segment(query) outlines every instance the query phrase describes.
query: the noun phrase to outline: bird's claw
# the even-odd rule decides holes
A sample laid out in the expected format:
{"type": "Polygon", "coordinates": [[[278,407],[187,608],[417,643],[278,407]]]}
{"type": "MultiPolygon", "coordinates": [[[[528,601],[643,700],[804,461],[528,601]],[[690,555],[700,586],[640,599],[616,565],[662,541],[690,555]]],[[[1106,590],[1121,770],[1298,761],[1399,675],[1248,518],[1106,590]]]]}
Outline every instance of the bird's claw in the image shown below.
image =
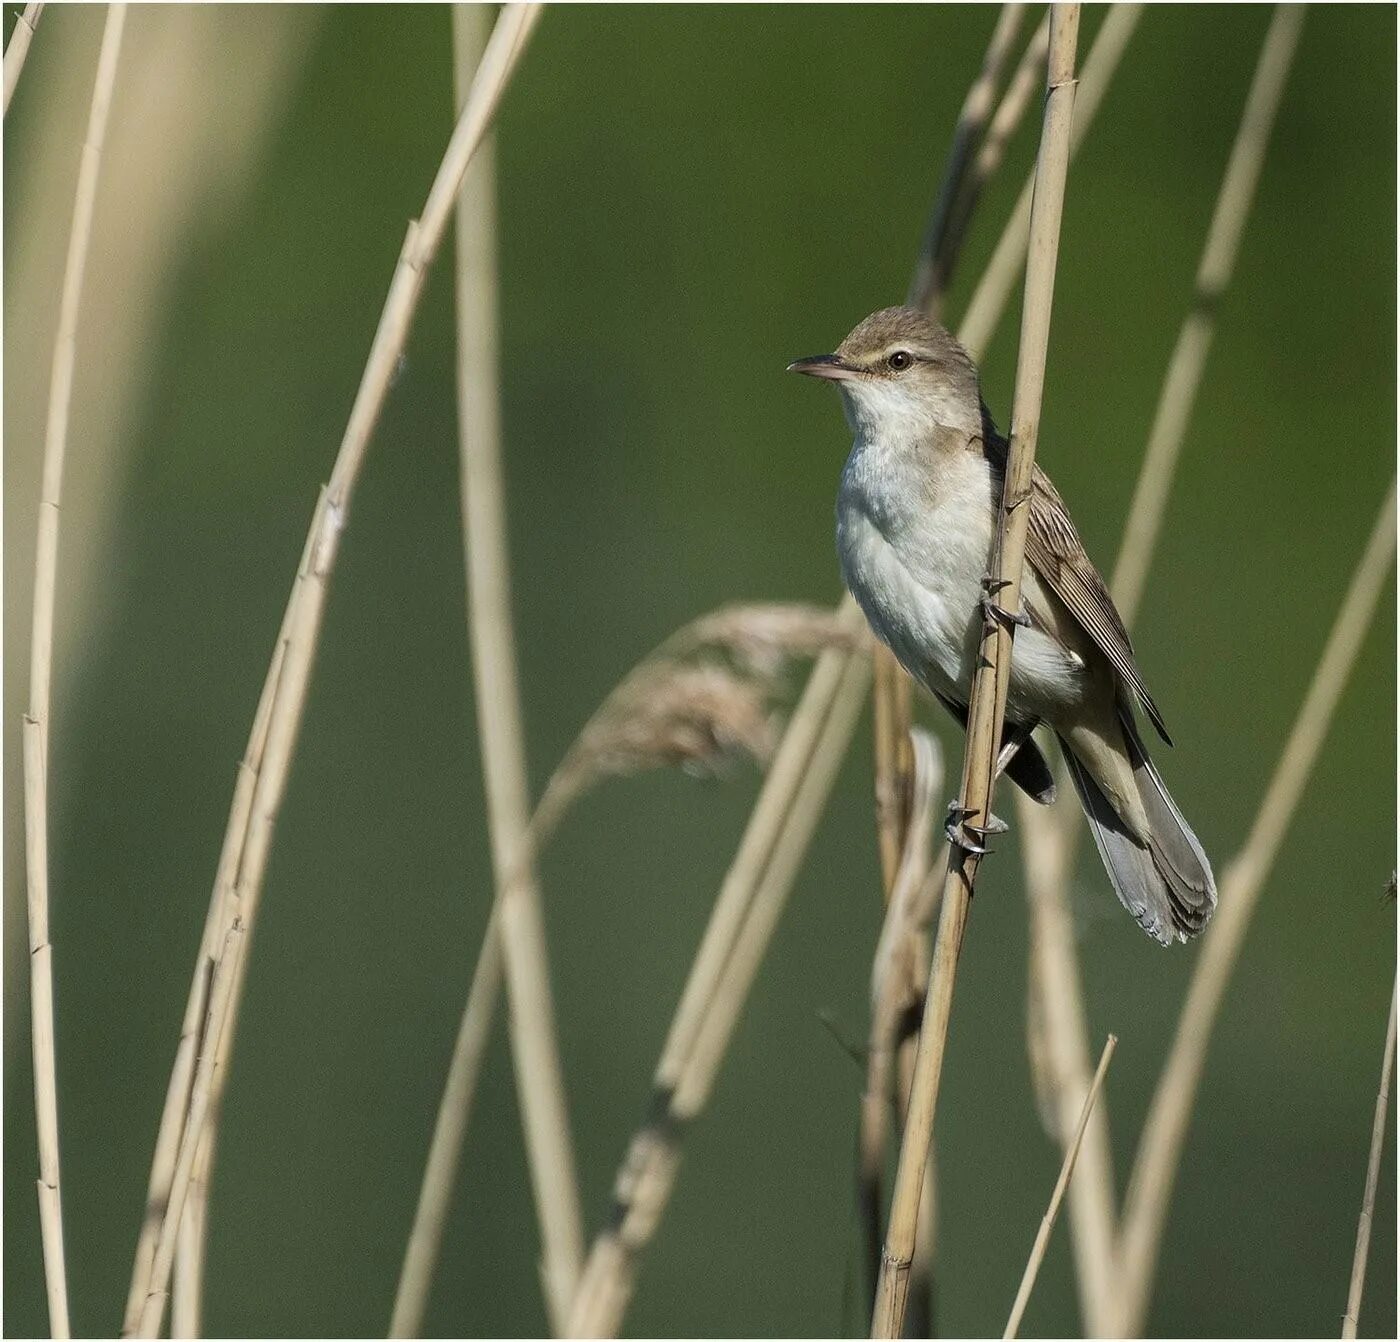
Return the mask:
{"type": "Polygon", "coordinates": [[[1005,609],[995,602],[989,593],[981,597],[980,604],[985,618],[989,621],[1009,629],[1031,627],[1031,619],[1024,610],[1013,613],[1005,609]]]}
{"type": "Polygon", "coordinates": [[[944,829],[945,834],[951,844],[975,856],[985,855],[991,851],[984,842],[989,838],[1007,832],[1009,828],[1006,822],[991,814],[983,825],[973,825],[967,822],[976,812],[962,806],[960,799],[954,799],[948,806],[944,829]]]}

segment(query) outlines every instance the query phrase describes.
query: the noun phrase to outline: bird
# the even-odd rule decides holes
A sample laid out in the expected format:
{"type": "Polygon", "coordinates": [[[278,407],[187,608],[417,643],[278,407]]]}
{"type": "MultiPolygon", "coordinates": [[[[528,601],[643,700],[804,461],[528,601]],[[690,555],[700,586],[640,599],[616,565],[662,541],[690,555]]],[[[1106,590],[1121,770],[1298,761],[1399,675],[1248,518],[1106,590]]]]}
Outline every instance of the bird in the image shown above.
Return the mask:
{"type": "MultiPolygon", "coordinates": [[[[907,672],[966,726],[971,682],[986,613],[999,614],[986,586],[997,536],[1008,447],[982,398],[979,371],[972,357],[945,328],[916,309],[896,306],[876,311],[857,325],[833,353],[795,360],[788,370],[835,383],[854,439],[840,478],[836,507],[836,543],[843,579],[874,632],[907,672]]],[[[1206,927],[1218,900],[1209,860],[1151,760],[1133,709],[1140,709],[1168,746],[1172,739],[1139,669],[1126,628],[1056,488],[1037,465],[1032,480],[1021,611],[1017,616],[999,768],[1036,802],[1054,801],[1055,780],[1032,734],[1043,723],[1057,738],[1108,876],[1120,901],[1147,933],[1165,946],[1194,937],[1206,927]]],[[[970,837],[953,803],[947,828],[950,838],[974,852],[984,851],[978,840],[1005,827],[994,818],[970,837]]]]}

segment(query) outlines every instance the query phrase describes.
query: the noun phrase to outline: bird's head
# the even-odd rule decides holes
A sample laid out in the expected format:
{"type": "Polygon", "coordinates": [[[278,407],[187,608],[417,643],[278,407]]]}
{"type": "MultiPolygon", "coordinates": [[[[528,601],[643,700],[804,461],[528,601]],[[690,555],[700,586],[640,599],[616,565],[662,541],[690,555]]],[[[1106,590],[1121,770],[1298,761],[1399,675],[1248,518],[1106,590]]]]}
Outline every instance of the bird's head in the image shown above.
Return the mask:
{"type": "Polygon", "coordinates": [[[917,437],[937,425],[978,433],[982,425],[978,372],[970,356],[946,329],[910,307],[890,307],[873,313],[851,331],[834,353],[801,358],[788,366],[788,370],[832,381],[840,390],[848,420],[856,432],[872,436],[917,437]]]}

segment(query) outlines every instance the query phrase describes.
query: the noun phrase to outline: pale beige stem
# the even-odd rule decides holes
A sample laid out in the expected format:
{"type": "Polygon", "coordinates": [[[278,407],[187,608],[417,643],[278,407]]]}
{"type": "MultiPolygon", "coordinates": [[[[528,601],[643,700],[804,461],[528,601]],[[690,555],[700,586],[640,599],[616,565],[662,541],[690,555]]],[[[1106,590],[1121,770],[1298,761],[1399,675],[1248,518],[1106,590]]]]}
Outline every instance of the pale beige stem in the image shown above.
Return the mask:
{"type": "MultiPolygon", "coordinates": [[[[1025,263],[1034,179],[1033,172],[1027,179],[1008,224],[1004,230],[964,316],[958,338],[975,360],[981,361],[1025,263]]],[[[1114,4],[1105,18],[1085,60],[1079,81],[1070,148],[1071,162],[1082,144],[1144,8],[1141,4],[1114,4]]]]}
{"type": "Polygon", "coordinates": [[[1004,1339],[1016,1338],[1027,1303],[1035,1283],[1063,1197],[1072,1177],[1090,1115],[1101,1088],[1117,1042],[1116,1036],[1109,1034],[1089,1091],[1085,1099],[1077,1127],[1066,1149],[1059,1175],[1049,1205],[1040,1225],[1003,1334],[1004,1339]]]}
{"type": "MultiPolygon", "coordinates": [[[[769,769],[734,858],[726,874],[674,1016],[656,1071],[655,1084],[658,1089],[673,1089],[690,1054],[756,890],[784,828],[796,794],[811,765],[835,697],[853,654],[845,647],[830,648],[819,657],[769,769]]],[[[842,602],[839,615],[842,628],[855,633],[864,629],[864,618],[849,595],[842,602]]]]}
{"type": "Polygon", "coordinates": [[[1341,1336],[1345,1339],[1357,1337],[1359,1313],[1363,1296],[1369,1246],[1382,1150],[1388,1127],[1386,1120],[1389,1095],[1396,1052],[1397,1020],[1396,990],[1400,987],[1399,981],[1392,993],[1383,1058],[1381,1078],[1376,1100],[1364,1191],[1358,1226],[1347,1304],[1341,1336]]]}
{"type": "MultiPolygon", "coordinates": [[[[205,922],[159,1127],[122,1327],[123,1337],[135,1330],[148,1286],[155,1245],[168,1200],[178,1147],[187,1111],[196,1057],[205,1020],[209,986],[220,945],[219,939],[229,920],[226,912],[237,876],[238,861],[246,835],[254,789],[261,766],[271,712],[289,632],[292,607],[289,600],[274,648],[269,671],[257,706],[247,746],[237,772],[232,804],[205,922]]],[[[310,555],[309,539],[298,568],[298,578],[310,555]]]]}
{"type": "Polygon", "coordinates": [[[388,1336],[404,1339],[419,1336],[441,1247],[443,1231],[458,1173],[467,1125],[484,1056],[490,1040],[495,1004],[503,977],[502,952],[494,907],[483,938],[451,1058],[427,1157],[416,1211],[400,1274],[388,1336]]]}
{"type": "MultiPolygon", "coordinates": [[[[554,1333],[561,1332],[575,1287],[583,1251],[582,1225],[534,865],[523,847],[529,808],[510,592],[500,421],[494,149],[487,140],[462,186],[456,226],[458,383],[462,510],[470,634],[493,866],[496,884],[514,871],[509,898],[493,911],[487,942],[500,938],[511,1005],[509,1020],[531,1177],[541,1234],[547,1309],[554,1333]]],[[[453,1107],[469,1104],[500,977],[495,949],[485,944],[472,990],[481,1000],[464,1014],[418,1210],[391,1323],[393,1336],[412,1335],[420,1327],[467,1112],[453,1107]],[[447,1179],[431,1188],[428,1176],[447,1179]]],[[[453,26],[459,105],[488,35],[488,10],[480,5],[455,5],[453,26]]]]}
{"type": "Polygon", "coordinates": [[[0,115],[7,114],[43,10],[45,6],[42,0],[30,0],[18,17],[3,59],[3,110],[0,115]]]}
{"type": "Polygon", "coordinates": [[[962,172],[946,216],[935,215],[938,231],[931,245],[938,260],[925,278],[921,270],[910,292],[909,304],[921,308],[933,319],[942,320],[943,306],[963,242],[982,190],[1001,165],[1008,144],[1033,99],[1043,87],[1043,73],[1049,42],[1049,14],[1048,10],[1026,46],[994,116],[988,124],[974,157],[962,172]]]}
{"type": "Polygon", "coordinates": [[[858,652],[847,656],[813,750],[811,762],[798,783],[788,822],[782,827],[735,936],[732,953],[717,978],[709,1009],[701,1016],[691,1049],[670,1080],[657,1079],[651,1119],[634,1136],[614,1187],[614,1205],[605,1230],[594,1239],[580,1282],[567,1332],[572,1337],[614,1337],[633,1293],[640,1256],[654,1234],[679,1170],[683,1129],[703,1108],[765,951],[855,729],[869,684],[869,658],[858,652]]]}
{"type": "Polygon", "coordinates": [[[951,227],[969,187],[968,180],[992,114],[996,91],[1026,10],[1023,4],[1003,4],[979,72],[969,88],[960,111],[940,189],[929,218],[909,292],[908,305],[923,308],[934,321],[939,319],[958,243],[951,227]]]}
{"type": "Polygon", "coordinates": [[[358,475],[410,331],[426,274],[446,230],[464,173],[488,127],[541,11],[539,5],[504,6],[477,74],[467,105],[454,130],[418,222],[410,225],[331,476],[316,508],[308,538],[308,555],[289,603],[287,636],[270,712],[267,736],[227,914],[241,935],[223,939],[214,978],[230,1000],[226,1011],[210,1010],[200,1058],[209,1058],[206,1094],[199,1094],[200,1070],[196,1066],[190,1102],[137,1326],[142,1333],[153,1337],[160,1326],[178,1229],[212,1092],[214,1067],[226,1070],[240,996],[234,990],[243,977],[239,967],[251,933],[307,693],[327,589],[358,475]]]}
{"type": "Polygon", "coordinates": [[[1265,37],[1217,200],[1196,276],[1194,302],[1180,330],[1159,399],[1111,584],[1117,606],[1129,626],[1137,609],[1163,517],[1179,454],[1193,410],[1213,337],[1219,301],[1231,281],[1245,224],[1251,207],[1302,26],[1305,6],[1298,4],[1277,5],[1265,37]]]}
{"type": "MultiPolygon", "coordinates": [[[[1124,624],[1133,624],[1213,334],[1215,310],[1230,280],[1301,24],[1301,6],[1279,6],[1266,35],[1212,217],[1196,278],[1196,301],[1184,322],[1162,388],[1111,584],[1124,624]]],[[[1080,810],[1074,805],[1047,812],[1017,796],[1031,921],[1029,981],[1033,1008],[1043,1026],[1047,1110],[1054,1110],[1058,1138],[1063,1144],[1090,1082],[1090,1058],[1079,965],[1068,904],[1068,885],[1076,860],[1080,810]]],[[[1101,1337],[1113,1328],[1116,1234],[1107,1106],[1100,1105],[1093,1114],[1081,1155],[1082,1170],[1069,1195],[1074,1254],[1086,1332],[1101,1337]]],[[[1068,780],[1061,768],[1059,784],[1068,793],[1068,780]]]]}
{"type": "MultiPolygon", "coordinates": [[[[109,5],[97,65],[85,141],[80,160],[51,370],[37,532],[31,632],[29,707],[22,725],[31,1024],[38,1163],[37,1189],[44,1272],[51,1336],[68,1338],[70,1331],[62,1210],[52,943],[49,930],[48,805],[50,718],[60,508],[75,368],[78,323],[91,236],[97,185],[126,14],[126,4],[109,5]]],[[[6,104],[12,89],[11,57],[7,50],[4,66],[6,104]]],[[[17,54],[12,78],[17,79],[23,51],[17,54]]],[[[26,27],[22,17],[16,36],[26,27]]]]}
{"type": "MultiPolygon", "coordinates": [[[[991,590],[1013,616],[1018,611],[1029,511],[1028,507],[1043,390],[1060,225],[1068,167],[1075,88],[1074,65],[1080,11],[1078,5],[1064,4],[1052,7],[1045,110],[1029,226],[1029,249],[1009,448],[991,590]]],[[[956,970],[978,864],[978,855],[961,847],[951,854],[915,1067],[908,1120],[901,1146],[872,1324],[872,1337],[899,1337],[903,1330],[922,1188],[933,1127],[956,970]]],[[[985,825],[991,814],[994,772],[1009,679],[1012,626],[1007,622],[987,619],[971,691],[960,803],[967,824],[985,825]]]]}
{"type": "Polygon", "coordinates": [[[1215,1021],[1262,889],[1294,815],[1384,587],[1391,574],[1395,550],[1396,494],[1394,479],[1391,484],[1247,840],[1219,881],[1219,907],[1202,946],[1168,1058],[1161,1074],[1143,1130],[1121,1220],[1117,1334],[1139,1336],[1145,1321],[1166,1214],[1215,1021]]]}
{"type": "MultiPolygon", "coordinates": [[[[937,739],[920,729],[913,729],[914,786],[904,845],[872,964],[870,1022],[858,1138],[857,1190],[872,1291],[878,1273],[882,1222],[881,1189],[890,1130],[889,1115],[898,1077],[901,1105],[907,1105],[906,1079],[899,1026],[903,1014],[916,1009],[927,969],[921,952],[928,930],[921,920],[919,894],[929,872],[930,837],[944,770],[937,739]]],[[[929,1219],[932,1215],[933,1187],[926,1178],[924,1194],[929,1219]]]]}
{"type": "MultiPolygon", "coordinates": [[[[1067,808],[1046,809],[1019,794],[1016,800],[1029,912],[1029,1007],[1038,1026],[1035,1077],[1044,1114],[1054,1138],[1063,1147],[1068,1143],[1091,1083],[1087,1021],[1068,890],[1072,869],[1072,830],[1062,818],[1067,808]]],[[[1114,1286],[1114,1256],[1116,1248],[1116,1205],[1107,1104],[1098,1104],[1090,1114],[1079,1157],[1080,1173],[1069,1190],[1071,1242],[1085,1331],[1089,1337],[1106,1336],[1114,1286]]]]}
{"type": "MultiPolygon", "coordinates": [[[[657,1070],[657,1097],[668,1097],[678,1082],[685,1059],[710,1007],[715,988],[754,894],[755,884],[782,835],[794,794],[808,772],[837,767],[849,744],[850,733],[819,733],[840,683],[840,652],[832,649],[819,660],[792,717],[711,916],[657,1070]]],[[[636,1134],[617,1176],[618,1190],[640,1186],[646,1194],[646,1213],[638,1212],[639,1244],[625,1249],[615,1231],[604,1231],[594,1240],[581,1282],[580,1296],[607,1295],[621,1275],[634,1273],[637,1254],[654,1233],[668,1197],[679,1155],[674,1134],[659,1135],[655,1126],[647,1125],[636,1134]],[[652,1171],[639,1180],[638,1169],[652,1171]]],[[[994,274],[984,274],[974,300],[993,327],[1000,321],[1011,290],[994,274]]],[[[1097,56],[1100,95],[1126,39],[1120,22],[1097,42],[1090,58],[1097,56]]],[[[1028,229],[1013,216],[1004,229],[997,251],[1013,256],[1018,271],[1028,243],[1028,229]]],[[[575,1320],[587,1309],[591,1317],[621,1319],[627,1301],[591,1304],[574,1309],[575,1320]]],[[[863,629],[863,619],[849,594],[839,604],[838,617],[863,629]]],[[[747,952],[762,954],[767,945],[756,945],[747,952]]],[[[1081,135],[1089,118],[1075,121],[1081,135]]],[[[965,330],[958,335],[967,344],[965,330]]]]}

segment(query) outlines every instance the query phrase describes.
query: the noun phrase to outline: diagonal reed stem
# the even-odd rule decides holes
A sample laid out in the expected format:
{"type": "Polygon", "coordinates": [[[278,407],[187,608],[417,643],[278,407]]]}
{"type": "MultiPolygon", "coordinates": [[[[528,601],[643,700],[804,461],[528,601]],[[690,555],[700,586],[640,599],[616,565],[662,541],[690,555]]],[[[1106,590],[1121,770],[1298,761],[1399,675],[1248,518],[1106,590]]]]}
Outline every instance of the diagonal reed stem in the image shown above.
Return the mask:
{"type": "Polygon", "coordinates": [[[32,40],[45,5],[42,0],[30,0],[18,17],[3,59],[3,110],[0,116],[6,115],[27,58],[32,40]]]}
{"type": "MultiPolygon", "coordinates": [[[[556,1336],[563,1328],[582,1258],[581,1215],[555,1034],[534,862],[526,847],[528,796],[510,595],[500,423],[494,149],[487,141],[463,184],[457,222],[457,331],[462,510],[472,651],[495,885],[513,873],[510,899],[493,908],[455,1047],[389,1326],[391,1337],[416,1336],[421,1328],[476,1081],[503,976],[512,984],[510,1020],[537,1214],[542,1234],[547,1313],[556,1336]]],[[[487,9],[457,4],[453,9],[454,58],[460,102],[487,37],[487,9]]]]}
{"type": "MultiPolygon", "coordinates": [[[[91,239],[97,184],[126,16],[126,4],[109,4],[98,59],[85,141],[81,153],[51,368],[37,530],[31,632],[29,702],[22,729],[31,1027],[38,1162],[37,1192],[45,1283],[51,1334],[58,1339],[70,1336],[62,1209],[52,946],[49,933],[48,802],[50,722],[60,509],[76,357],[78,322],[91,239]]],[[[20,47],[12,66],[10,50],[4,60],[6,105],[25,53],[20,47]]],[[[27,26],[22,16],[10,49],[27,26]]]]}
{"type": "MultiPolygon", "coordinates": [[[[1208,355],[1218,304],[1230,281],[1301,24],[1301,7],[1279,6],[1266,34],[1211,220],[1196,276],[1195,300],[1183,323],[1160,394],[1111,585],[1125,625],[1132,626],[1208,355]]],[[[1090,1058],[1081,976],[1068,897],[1081,827],[1077,805],[1046,811],[1017,796],[1017,808],[1024,840],[1022,850],[1030,914],[1029,1011],[1038,1022],[1049,1084],[1046,1101],[1058,1139],[1064,1145],[1090,1082],[1090,1058]]],[[[1081,1155],[1082,1172],[1070,1191],[1072,1241],[1085,1329],[1092,1336],[1106,1336],[1112,1328],[1117,1233],[1107,1107],[1101,1104],[1093,1112],[1081,1155]]]]}
{"type": "Polygon", "coordinates": [[[1256,905],[1301,797],[1393,565],[1396,535],[1396,487],[1393,479],[1371,533],[1247,840],[1219,881],[1219,906],[1197,962],[1167,1061],[1163,1068],[1138,1145],[1137,1156],[1124,1207],[1120,1230],[1118,1308],[1114,1331],[1123,1336],[1141,1335],[1170,1199],[1213,1027],[1256,905]]]}
{"type": "MultiPolygon", "coordinates": [[[[1030,223],[1034,177],[1030,174],[963,318],[958,338],[975,360],[980,362],[1026,262],[1026,240],[1030,223]]],[[[1079,78],[1069,154],[1071,163],[1080,149],[1123,54],[1141,16],[1142,4],[1112,4],[1086,57],[1079,78]]]]}
{"type": "MultiPolygon", "coordinates": [[[[1045,110],[1029,225],[1029,247],[1009,451],[1003,487],[1000,526],[991,586],[1013,616],[1018,611],[1029,511],[1028,507],[1043,390],[1060,223],[1069,161],[1079,6],[1067,3],[1052,7],[1045,110]]],[[[978,866],[978,854],[961,847],[951,851],[913,1078],[909,1109],[896,1175],[871,1331],[873,1337],[899,1337],[903,1330],[916,1237],[919,1203],[932,1135],[956,970],[978,866]]],[[[960,804],[965,822],[986,825],[994,786],[994,763],[1000,739],[1010,670],[1011,625],[987,619],[970,696],[960,804]]]]}
{"type": "MultiPolygon", "coordinates": [[[[217,1071],[226,1073],[243,977],[242,962],[254,920],[307,693],[328,585],[356,482],[413,321],[425,277],[449,222],[463,175],[492,119],[539,14],[539,5],[504,6],[474,82],[472,94],[448,144],[419,221],[410,225],[332,474],[313,515],[306,555],[288,606],[285,640],[274,655],[267,730],[236,865],[237,877],[220,916],[228,931],[216,939],[219,951],[190,1091],[188,1119],[178,1111],[169,1121],[179,1132],[168,1200],[162,1209],[149,1266],[139,1252],[132,1292],[141,1300],[135,1329],[154,1337],[160,1326],[179,1225],[217,1071]],[[214,986],[223,991],[227,1003],[215,1011],[214,986]]],[[[174,1141],[163,1118],[157,1151],[174,1141]]],[[[236,790],[229,831],[239,828],[239,796],[236,790]]]]}
{"type": "MultiPolygon", "coordinates": [[[[1040,81],[1048,47],[1049,11],[1029,42],[994,114],[993,98],[1022,21],[1024,5],[1005,4],[1001,10],[980,69],[968,91],[958,118],[943,176],[911,280],[907,301],[939,321],[958,255],[983,187],[1000,165],[1007,142],[1021,120],[1040,81]]],[[[904,1007],[888,1018],[889,1033],[867,1053],[867,1078],[859,1116],[857,1198],[872,1269],[869,1282],[872,1306],[882,1232],[882,1188],[889,1140],[888,1105],[894,1090],[901,1115],[907,1108],[917,1037],[912,1029],[899,1030],[899,1021],[917,1012],[927,965],[927,923],[909,929],[916,941],[901,951],[907,978],[904,1007]],[[886,1056],[885,1045],[898,1050],[898,1058],[886,1056]]],[[[913,683],[886,646],[878,643],[874,649],[873,704],[874,788],[877,837],[887,909],[906,849],[916,780],[912,749],[913,683]]],[[[934,1186],[926,1179],[910,1293],[921,1311],[931,1313],[934,1186]]],[[[910,1320],[915,1331],[926,1331],[924,1318],[910,1320]]]]}
{"type": "Polygon", "coordinates": [[[1396,991],[1400,984],[1399,980],[1392,991],[1380,1083],[1377,1094],[1362,1205],[1359,1218],[1347,1304],[1341,1336],[1345,1339],[1356,1338],[1360,1307],[1362,1302],[1373,1213],[1377,1189],[1380,1161],[1387,1128],[1386,1116],[1396,1051],[1397,1021],[1396,991]]]}
{"type": "Polygon", "coordinates": [[[1004,1340],[1017,1336],[1022,1318],[1041,1266],[1061,1203],[1072,1178],[1091,1112],[1104,1082],[1107,1070],[1117,1044],[1117,1037],[1110,1034],[1107,1039],[1071,1141],[1067,1144],[1060,1172],[1047,1210],[1042,1219],[1003,1335],[1004,1340]]]}

